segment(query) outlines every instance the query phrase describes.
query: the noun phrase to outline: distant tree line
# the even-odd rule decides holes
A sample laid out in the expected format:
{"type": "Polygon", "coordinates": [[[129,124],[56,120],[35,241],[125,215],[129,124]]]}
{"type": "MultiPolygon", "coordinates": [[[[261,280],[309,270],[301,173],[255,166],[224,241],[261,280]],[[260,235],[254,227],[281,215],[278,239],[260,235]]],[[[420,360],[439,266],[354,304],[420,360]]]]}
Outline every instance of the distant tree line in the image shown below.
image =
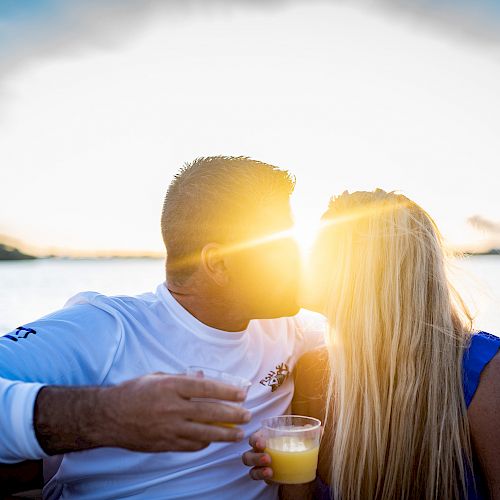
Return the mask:
{"type": "Polygon", "coordinates": [[[4,244],[0,244],[0,260],[26,260],[37,259],[33,255],[26,254],[15,248],[4,244]]]}

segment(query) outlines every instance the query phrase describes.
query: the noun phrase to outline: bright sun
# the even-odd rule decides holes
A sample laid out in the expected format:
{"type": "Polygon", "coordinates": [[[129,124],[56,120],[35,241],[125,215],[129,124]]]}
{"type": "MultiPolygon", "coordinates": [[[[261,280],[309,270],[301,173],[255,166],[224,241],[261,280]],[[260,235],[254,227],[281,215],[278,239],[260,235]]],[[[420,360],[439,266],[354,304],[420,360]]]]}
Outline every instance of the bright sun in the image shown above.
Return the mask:
{"type": "Polygon", "coordinates": [[[319,230],[320,222],[318,218],[312,219],[302,219],[298,218],[300,219],[296,219],[293,231],[293,236],[298,244],[303,257],[308,255],[311,249],[316,237],[318,230],[319,230]]]}
{"type": "Polygon", "coordinates": [[[294,193],[291,199],[291,205],[294,221],[293,236],[299,247],[303,258],[307,258],[317,236],[321,223],[321,217],[326,207],[324,201],[329,199],[327,197],[317,196],[311,196],[311,192],[304,188],[301,192],[298,191],[294,193]]]}

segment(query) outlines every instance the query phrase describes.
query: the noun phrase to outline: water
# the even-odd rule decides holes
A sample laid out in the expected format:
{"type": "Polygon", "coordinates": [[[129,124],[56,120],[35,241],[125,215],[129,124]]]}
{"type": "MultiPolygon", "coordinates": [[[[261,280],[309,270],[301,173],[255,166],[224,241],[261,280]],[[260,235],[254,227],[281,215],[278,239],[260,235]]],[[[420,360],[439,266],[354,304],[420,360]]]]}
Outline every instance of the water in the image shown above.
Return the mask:
{"type": "MultiPolygon", "coordinates": [[[[164,279],[164,260],[148,259],[70,260],[49,259],[45,260],[0,262],[0,336],[20,325],[36,319],[63,306],[67,299],[80,291],[89,290],[96,291],[106,294],[119,294],[132,295],[154,290],[164,279]]],[[[456,266],[455,280],[467,303],[476,314],[476,327],[500,335],[500,256],[472,256],[457,262],[456,266]]]]}
{"type": "Polygon", "coordinates": [[[61,308],[70,297],[81,291],[96,291],[108,295],[132,295],[155,290],[157,285],[164,281],[164,261],[160,259],[124,259],[78,260],[41,259],[30,261],[16,261],[0,262],[0,336],[18,326],[61,308]]]}

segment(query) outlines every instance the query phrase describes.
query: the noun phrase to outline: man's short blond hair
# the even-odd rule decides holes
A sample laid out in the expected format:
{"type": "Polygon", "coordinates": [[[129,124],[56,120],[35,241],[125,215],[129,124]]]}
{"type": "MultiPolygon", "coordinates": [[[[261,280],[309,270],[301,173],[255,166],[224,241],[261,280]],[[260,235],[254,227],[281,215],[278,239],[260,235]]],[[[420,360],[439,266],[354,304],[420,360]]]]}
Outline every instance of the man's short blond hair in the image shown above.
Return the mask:
{"type": "MultiPolygon", "coordinates": [[[[206,244],[213,242],[223,244],[238,242],[255,236],[255,228],[260,224],[265,227],[272,210],[288,210],[290,197],[296,182],[289,172],[278,167],[245,157],[214,156],[199,158],[185,165],[175,177],[169,187],[164,200],[161,222],[162,235],[167,251],[168,266],[177,269],[176,273],[178,278],[186,277],[193,272],[193,265],[181,264],[192,261],[192,257],[197,255],[206,244]]],[[[263,233],[268,229],[262,226],[263,233]]]]}

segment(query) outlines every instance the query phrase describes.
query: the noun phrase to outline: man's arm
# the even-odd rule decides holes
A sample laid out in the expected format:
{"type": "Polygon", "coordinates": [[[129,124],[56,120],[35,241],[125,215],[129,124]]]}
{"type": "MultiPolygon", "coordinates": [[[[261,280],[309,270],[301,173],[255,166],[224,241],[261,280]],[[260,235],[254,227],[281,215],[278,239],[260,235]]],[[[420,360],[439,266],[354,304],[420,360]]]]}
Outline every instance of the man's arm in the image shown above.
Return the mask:
{"type": "Polygon", "coordinates": [[[210,422],[247,423],[251,414],[242,408],[221,403],[192,402],[190,398],[209,398],[235,402],[243,400],[246,395],[237,388],[207,380],[161,374],[154,374],[129,381],[114,387],[55,387],[17,382],[0,379],[0,428],[8,432],[0,432],[0,490],[7,493],[42,487],[41,461],[19,461],[61,453],[105,446],[120,447],[143,452],[174,451],[195,451],[203,448],[213,441],[235,441],[243,438],[241,429],[210,425],[210,422]]]}
{"type": "Polygon", "coordinates": [[[50,455],[99,447],[120,447],[135,451],[150,452],[179,451],[194,451],[204,448],[212,441],[237,441],[243,438],[242,429],[213,425],[213,421],[242,424],[250,420],[251,414],[241,406],[225,405],[223,401],[238,402],[245,398],[245,394],[238,388],[210,380],[163,374],[153,374],[134,379],[113,387],[51,387],[0,379],[0,401],[2,410],[0,414],[0,463],[7,464],[44,458],[50,455]],[[220,403],[192,401],[192,398],[218,399],[220,403]]]}
{"type": "Polygon", "coordinates": [[[74,388],[62,387],[45,387],[41,389],[36,401],[34,419],[35,433],[42,448],[48,455],[100,447],[119,447],[141,452],[196,451],[215,441],[237,441],[243,438],[242,429],[211,425],[214,421],[241,424],[250,421],[250,413],[242,407],[199,401],[193,402],[190,398],[207,398],[228,401],[242,401],[246,396],[237,388],[208,380],[162,374],[154,374],[134,379],[116,386],[99,388],[91,387],[74,388]]]}
{"type": "Polygon", "coordinates": [[[7,379],[28,382],[36,382],[49,385],[102,385],[113,361],[123,334],[123,329],[119,318],[90,304],[76,304],[24,325],[0,337],[0,377],[7,379]]]}
{"type": "Polygon", "coordinates": [[[33,423],[33,411],[37,395],[41,388],[41,384],[13,381],[0,378],[0,463],[14,463],[24,460],[37,460],[46,456],[39,445],[34,432],[33,423]]]}

